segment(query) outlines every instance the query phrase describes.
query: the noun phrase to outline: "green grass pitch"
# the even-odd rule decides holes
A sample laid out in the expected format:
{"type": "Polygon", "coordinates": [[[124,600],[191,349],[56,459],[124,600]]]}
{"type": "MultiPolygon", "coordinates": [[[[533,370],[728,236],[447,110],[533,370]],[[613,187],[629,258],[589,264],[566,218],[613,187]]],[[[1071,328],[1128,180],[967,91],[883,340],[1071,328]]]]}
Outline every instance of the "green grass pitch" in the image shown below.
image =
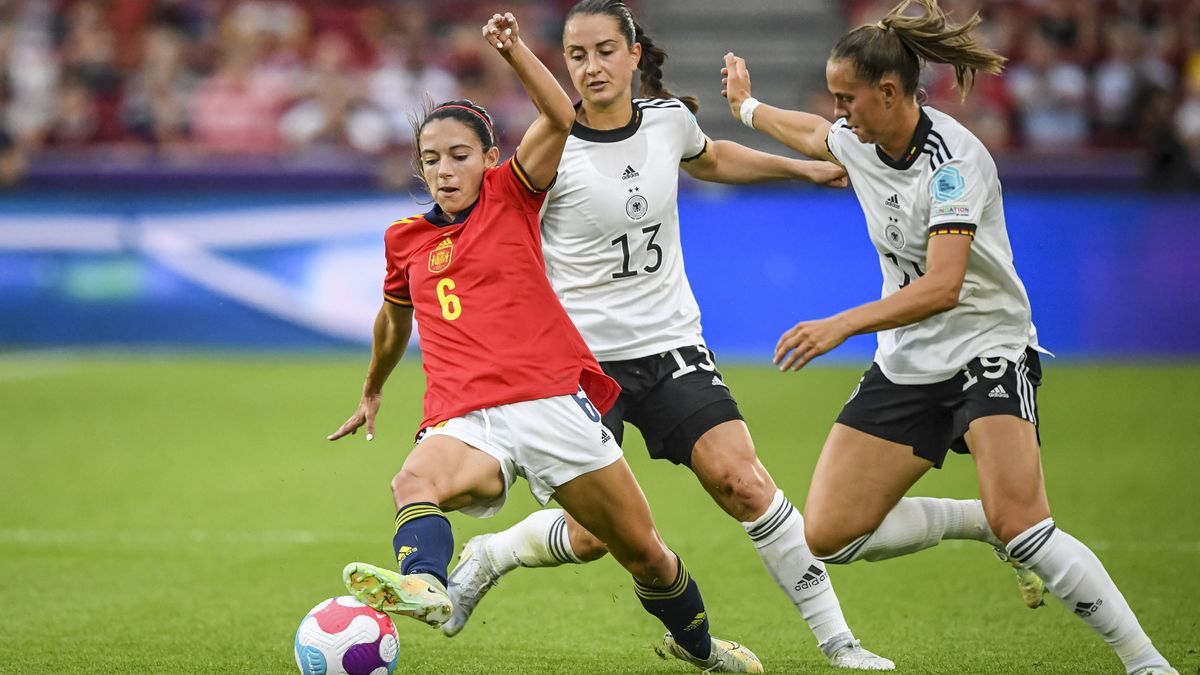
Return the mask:
{"type": "MultiPolygon", "coordinates": [[[[392,557],[389,479],[402,463],[419,414],[422,377],[417,365],[405,364],[393,375],[374,442],[358,435],[333,444],[324,440],[355,408],[366,354],[341,357],[291,358],[39,355],[0,358],[0,673],[293,673],[292,640],[297,623],[314,603],[342,592],[339,570],[350,559],[386,564],[392,557]]],[[[1157,644],[1183,673],[1200,674],[1200,426],[1200,365],[1086,365],[1049,361],[1040,399],[1045,473],[1058,524],[1095,548],[1157,644]]],[[[1097,636],[1055,602],[1034,612],[1022,607],[1009,572],[981,545],[951,543],[907,558],[830,569],[846,614],[864,645],[893,659],[908,673],[1120,673],[1119,661],[1097,636]]],[[[464,633],[451,640],[414,621],[399,619],[402,673],[687,673],[689,666],[658,660],[650,649],[662,630],[637,604],[629,578],[611,559],[584,566],[517,571],[487,598],[464,633]]],[[[738,524],[723,516],[686,470],[647,460],[637,433],[630,433],[625,447],[668,543],[684,557],[706,596],[715,634],[745,642],[763,658],[768,672],[829,672],[801,618],[771,582],[738,524]]],[[[728,367],[726,377],[743,408],[765,464],[795,503],[802,504],[814,461],[833,417],[862,370],[831,365],[785,376],[764,368],[728,367]]],[[[955,456],[917,485],[917,494],[962,497],[977,495],[970,458],[955,456]]],[[[457,541],[516,522],[536,506],[523,483],[516,484],[507,508],[490,522],[451,515],[457,541]]]]}

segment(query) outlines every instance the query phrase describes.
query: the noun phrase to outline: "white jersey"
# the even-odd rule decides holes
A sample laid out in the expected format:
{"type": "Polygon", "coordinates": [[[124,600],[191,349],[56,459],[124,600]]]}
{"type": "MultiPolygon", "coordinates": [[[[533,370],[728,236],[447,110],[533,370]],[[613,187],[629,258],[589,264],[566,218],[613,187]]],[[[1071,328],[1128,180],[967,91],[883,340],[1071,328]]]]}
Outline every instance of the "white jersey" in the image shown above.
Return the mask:
{"type": "Polygon", "coordinates": [[[705,153],[706,139],[691,112],[677,99],[634,99],[632,120],[623,128],[600,131],[576,124],[565,146],[556,182],[549,192],[541,213],[543,250],[548,275],[556,294],[599,361],[625,360],[661,353],[673,348],[702,343],[699,309],[684,270],[677,203],[679,163],[705,153]]]}
{"type": "Polygon", "coordinates": [[[884,280],[882,294],[885,298],[925,273],[928,239],[939,234],[964,234],[974,238],[958,305],[952,309],[907,326],[879,332],[875,360],[889,380],[899,384],[925,384],[947,380],[975,357],[1001,357],[1017,362],[1027,347],[1038,347],[1026,290],[1016,273],[1003,210],[1001,190],[994,161],[982,143],[952,117],[925,106],[906,156],[894,161],[873,144],[862,144],[841,118],[833,125],[826,140],[831,153],[845,166],[867,221],[870,237],[878,251],[884,280]]]}

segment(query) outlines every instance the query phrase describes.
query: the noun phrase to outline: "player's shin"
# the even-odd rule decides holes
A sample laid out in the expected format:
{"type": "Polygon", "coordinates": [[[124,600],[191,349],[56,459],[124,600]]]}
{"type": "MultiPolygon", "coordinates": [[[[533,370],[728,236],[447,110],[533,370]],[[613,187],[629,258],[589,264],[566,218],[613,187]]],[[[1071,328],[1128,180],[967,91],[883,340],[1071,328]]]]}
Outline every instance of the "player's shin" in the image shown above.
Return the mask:
{"type": "Polygon", "coordinates": [[[993,535],[988,525],[981,503],[977,500],[960,500],[918,497],[901,499],[873,532],[858,538],[838,552],[820,559],[826,563],[845,564],[860,559],[877,561],[912,553],[932,547],[946,539],[962,539],[975,540],[999,546],[1000,542],[993,535]]]}
{"type": "Polygon", "coordinates": [[[402,574],[430,574],[445,586],[447,582],[447,569],[453,554],[453,536],[449,521],[437,505],[427,502],[418,502],[403,506],[397,513],[393,545],[398,565],[402,574]]]}
{"type": "Polygon", "coordinates": [[[836,635],[850,632],[838,600],[823,564],[813,556],[805,540],[803,516],[786,498],[781,490],[777,490],[771,503],[764,514],[754,521],[742,523],[771,577],[797,608],[817,639],[818,644],[823,644],[836,635]]]}
{"type": "Polygon", "coordinates": [[[681,560],[677,559],[677,574],[674,583],[661,587],[646,585],[635,579],[635,591],[644,608],[661,621],[671,634],[674,640],[690,654],[698,659],[707,659],[711,650],[711,639],[707,615],[698,586],[691,578],[681,560]]]}
{"type": "Polygon", "coordinates": [[[505,530],[492,535],[485,544],[489,559],[498,574],[503,575],[519,567],[553,567],[569,563],[583,563],[573,551],[568,534],[565,513],[562,509],[544,509],[533,513],[520,522],[505,530]]]}
{"type": "Polygon", "coordinates": [[[1007,544],[1007,552],[1015,561],[1032,569],[1044,580],[1048,591],[1111,644],[1129,673],[1150,666],[1167,666],[1167,662],[1155,648],[1141,627],[1128,604],[1099,560],[1089,548],[1067,533],[1057,529],[1052,518],[1047,518],[1020,534],[1007,544]]]}

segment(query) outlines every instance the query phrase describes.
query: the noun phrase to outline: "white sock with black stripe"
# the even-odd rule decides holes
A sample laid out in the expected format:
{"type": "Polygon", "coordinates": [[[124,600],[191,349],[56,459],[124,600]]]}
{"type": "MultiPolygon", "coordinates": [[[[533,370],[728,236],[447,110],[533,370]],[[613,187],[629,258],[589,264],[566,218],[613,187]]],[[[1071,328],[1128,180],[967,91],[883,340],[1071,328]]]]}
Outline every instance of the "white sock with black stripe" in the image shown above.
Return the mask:
{"type": "Polygon", "coordinates": [[[826,643],[830,638],[849,631],[837,597],[823,565],[812,554],[805,539],[802,515],[786,498],[781,490],[777,490],[771,503],[764,514],[754,521],[742,523],[771,577],[797,608],[820,644],[826,643]]]}
{"type": "Polygon", "coordinates": [[[846,564],[859,559],[877,561],[912,553],[931,547],[946,539],[964,539],[981,541],[996,546],[1003,546],[990,530],[980,501],[917,497],[901,499],[885,517],[876,530],[860,537],[836,553],[820,559],[829,564],[846,564]]]}
{"type": "Polygon", "coordinates": [[[502,575],[519,567],[553,567],[569,563],[582,563],[572,550],[567,531],[564,511],[560,509],[545,509],[533,513],[520,522],[505,530],[495,534],[487,541],[486,550],[496,570],[502,575]]]}
{"type": "Polygon", "coordinates": [[[1088,547],[1067,533],[1057,529],[1052,518],[1047,518],[1014,538],[1006,547],[1011,558],[1031,569],[1042,578],[1050,592],[1105,639],[1114,649],[1129,673],[1148,666],[1168,666],[1167,662],[1156,649],[1141,627],[1131,609],[1100,561],[1088,547]]]}

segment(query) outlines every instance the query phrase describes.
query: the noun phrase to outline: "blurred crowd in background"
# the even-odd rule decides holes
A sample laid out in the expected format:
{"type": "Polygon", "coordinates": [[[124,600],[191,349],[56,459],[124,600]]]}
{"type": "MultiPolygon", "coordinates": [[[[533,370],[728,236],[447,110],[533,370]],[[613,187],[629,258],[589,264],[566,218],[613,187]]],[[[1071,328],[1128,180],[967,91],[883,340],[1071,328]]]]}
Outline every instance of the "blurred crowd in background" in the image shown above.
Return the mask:
{"type": "MultiPolygon", "coordinates": [[[[377,162],[384,184],[403,185],[409,182],[410,113],[424,102],[466,97],[482,102],[493,112],[505,147],[511,148],[534,112],[503,61],[488,53],[479,28],[496,3],[473,0],[406,1],[395,0],[0,0],[0,184],[15,184],[30,163],[53,158],[98,157],[115,164],[151,161],[184,166],[232,157],[315,162],[349,155],[377,162]]],[[[1200,0],[941,0],[959,20],[982,8],[985,41],[1012,59],[1004,77],[980,77],[978,90],[963,103],[947,71],[934,69],[925,85],[930,102],[965,121],[995,152],[1067,153],[1107,147],[1145,150],[1166,185],[1193,186],[1200,167],[1200,0]]],[[[573,1],[508,0],[504,5],[519,15],[526,42],[565,79],[560,52],[562,17],[573,1]]],[[[896,0],[844,2],[848,26],[877,21],[896,0]]],[[[812,92],[813,110],[829,111],[827,92],[812,92]]]]}
{"type": "MultiPolygon", "coordinates": [[[[1149,154],[1149,179],[1159,187],[1196,187],[1200,166],[1200,0],[940,0],[940,5],[959,21],[979,10],[984,19],[980,32],[985,43],[1010,59],[1003,77],[980,76],[976,90],[964,101],[954,85],[954,72],[947,68],[932,68],[924,85],[930,104],[955,116],[981,138],[994,153],[1013,149],[1031,154],[1075,152],[1109,148],[1140,148],[1149,154]]],[[[849,24],[873,23],[895,5],[894,1],[860,0],[847,3],[849,24]]]]}

